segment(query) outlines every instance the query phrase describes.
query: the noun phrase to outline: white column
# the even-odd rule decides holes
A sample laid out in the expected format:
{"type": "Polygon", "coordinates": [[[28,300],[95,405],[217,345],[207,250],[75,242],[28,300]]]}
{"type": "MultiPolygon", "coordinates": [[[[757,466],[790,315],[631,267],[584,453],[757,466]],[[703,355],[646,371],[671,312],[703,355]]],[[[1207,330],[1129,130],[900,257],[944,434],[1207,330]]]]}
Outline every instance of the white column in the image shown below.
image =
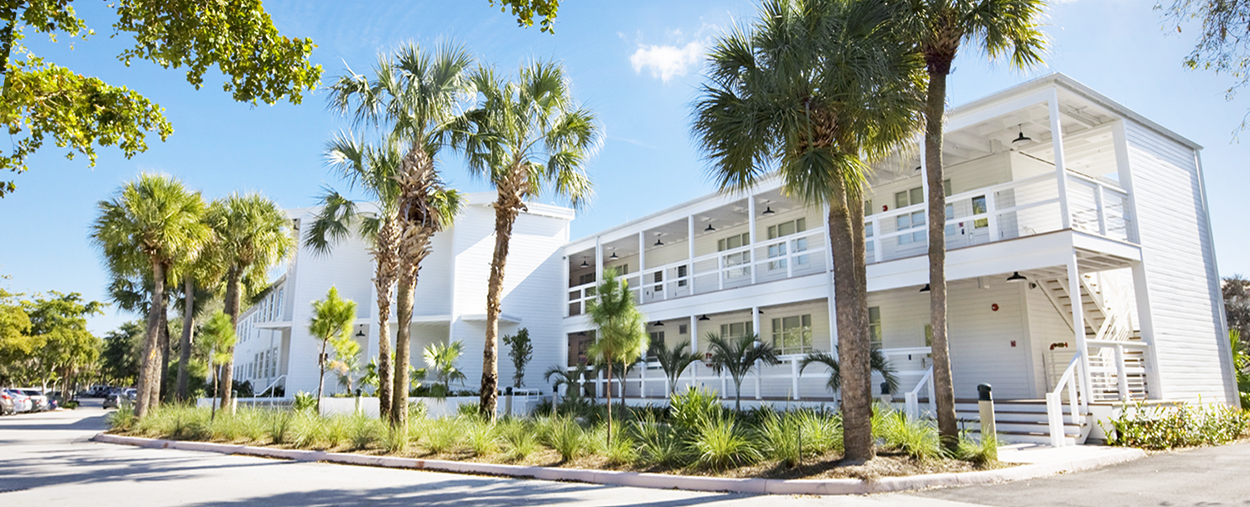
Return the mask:
{"type": "MultiPolygon", "coordinates": [[[[697,319],[697,315],[691,315],[689,318],[689,329],[691,340],[691,353],[699,354],[698,342],[697,319]]],[[[698,368],[701,362],[701,358],[691,365],[691,376],[692,374],[691,385],[693,386],[697,384],[698,368]]]]}
{"type": "Polygon", "coordinates": [[[687,285],[690,295],[695,295],[694,280],[694,269],[695,247],[694,239],[695,231],[694,215],[688,216],[688,255],[687,278],[687,285]]]}
{"type": "Polygon", "coordinates": [[[563,306],[564,316],[569,317],[569,281],[571,278],[571,267],[570,258],[565,254],[563,261],[564,271],[563,271],[565,279],[562,284],[563,289],[562,294],[562,298],[564,302],[563,306]]]}
{"type": "Polygon", "coordinates": [[[1088,400],[1092,394],[1089,383],[1090,375],[1088,355],[1089,351],[1086,341],[1086,336],[1080,278],[1078,267],[1078,258],[1074,250],[1068,261],[1067,271],[1068,277],[1069,298],[1072,306],[1072,319],[1075,341],[1080,358],[1081,371],[1080,385],[1083,396],[1088,400]]]}
{"type": "MultiPolygon", "coordinates": [[[[835,298],[832,244],[828,219],[829,211],[829,207],[827,203],[823,208],[824,216],[823,224],[826,244],[826,272],[828,313],[830,325],[830,355],[835,358],[838,358],[837,345],[837,330],[835,298]]],[[[880,232],[874,231],[874,235],[880,232]]]]}
{"type": "Polygon", "coordinates": [[[1059,193],[1060,210],[1063,229],[1071,229],[1071,219],[1068,200],[1067,179],[1064,164],[1062,132],[1057,91],[1052,88],[1048,100],[1051,130],[1052,134],[1052,147],[1054,154],[1054,161],[1059,193]]]}
{"type": "Polygon", "coordinates": [[[646,265],[645,260],[646,236],[644,230],[639,233],[639,273],[640,277],[639,284],[640,291],[645,284],[645,281],[642,276],[642,272],[645,268],[646,265]]]}
{"type": "MultiPolygon", "coordinates": [[[[929,184],[927,175],[928,169],[926,166],[926,157],[925,138],[922,134],[918,143],[918,151],[920,159],[920,168],[923,198],[926,208],[925,217],[928,222],[927,208],[929,197],[929,184]]],[[[892,211],[897,203],[893,201],[889,201],[892,211]]],[[[875,253],[878,261],[881,259],[879,249],[875,253]]],[[[943,228],[947,217],[943,211],[943,228]]],[[[874,230],[874,237],[882,232],[878,230],[874,230]]],[[[927,245],[929,235],[925,234],[925,244],[927,245]]],[[[887,199],[893,196],[886,196],[887,199]]],[[[878,243],[878,247],[883,246],[878,243]]]]}
{"type": "MultiPolygon", "coordinates": [[[[758,360],[755,363],[755,369],[756,373],[755,378],[755,397],[757,400],[761,399],[761,388],[762,362],[758,360]]],[[[759,307],[752,307],[752,316],[753,330],[756,336],[756,341],[757,343],[761,341],[760,337],[761,333],[759,311],[759,307]]]]}
{"type": "Polygon", "coordinates": [[[598,284],[602,283],[603,265],[602,245],[601,236],[596,236],[595,241],[595,250],[594,248],[595,260],[594,266],[595,272],[595,283],[598,284]]]}
{"type": "Polygon", "coordinates": [[[756,283],[756,254],[755,250],[756,236],[756,212],[755,197],[753,193],[747,197],[749,218],[748,222],[749,228],[749,255],[750,261],[749,266],[752,285],[756,283]]]}

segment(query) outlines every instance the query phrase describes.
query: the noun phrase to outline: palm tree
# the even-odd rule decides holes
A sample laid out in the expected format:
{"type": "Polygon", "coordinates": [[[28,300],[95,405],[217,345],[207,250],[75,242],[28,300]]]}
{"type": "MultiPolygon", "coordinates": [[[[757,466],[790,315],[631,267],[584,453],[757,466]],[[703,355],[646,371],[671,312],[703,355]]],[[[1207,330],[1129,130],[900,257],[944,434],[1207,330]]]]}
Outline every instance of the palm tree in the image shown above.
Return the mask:
{"type": "Polygon", "coordinates": [[[482,374],[480,410],[484,417],[494,417],[498,390],[498,327],[505,269],[513,227],[519,214],[526,209],[526,202],[538,197],[544,185],[550,185],[555,192],[569,199],[576,208],[589,197],[592,188],[583,167],[598,147],[599,128],[592,112],[575,104],[563,68],[556,62],[536,61],[520,68],[516,82],[506,82],[489,67],[481,67],[472,74],[472,81],[480,95],[479,105],[459,118],[453,131],[453,144],[464,152],[472,174],[489,181],[496,188],[495,217],[495,244],[488,283],[486,309],[487,314],[482,374]]]}
{"type": "Polygon", "coordinates": [[[454,341],[449,344],[433,343],[426,347],[423,353],[426,366],[432,370],[437,382],[441,383],[444,395],[450,392],[450,382],[454,380],[463,383],[466,377],[455,365],[463,351],[463,341],[454,341]]]}
{"type": "MultiPolygon", "coordinates": [[[[216,239],[206,253],[214,264],[225,273],[224,313],[230,317],[232,326],[236,326],[243,300],[250,299],[258,281],[265,280],[268,270],[286,258],[295,246],[288,218],[275,202],[257,193],[235,194],[214,201],[210,206],[205,220],[211,227],[216,239]]],[[[223,366],[222,382],[220,386],[223,410],[232,411],[233,353],[232,347],[228,352],[230,357],[223,366]]]]}
{"type": "Polygon", "coordinates": [[[166,291],[165,285],[170,269],[179,258],[199,250],[209,236],[210,230],[200,221],[206,208],[199,193],[190,191],[178,180],[170,176],[145,173],[124,185],[112,199],[98,202],[99,215],[92,227],[92,240],[102,251],[108,268],[116,278],[130,278],[148,269],[153,283],[148,295],[149,307],[135,410],[137,417],[144,417],[151,406],[159,401],[160,364],[159,329],[165,314],[166,291]]]}
{"type": "Polygon", "coordinates": [[[377,214],[359,213],[359,205],[330,188],[321,196],[319,213],[315,215],[304,243],[316,253],[328,254],[336,243],[349,236],[354,225],[356,234],[372,242],[370,253],[374,260],[375,269],[374,282],[378,310],[377,327],[379,351],[375,388],[379,399],[380,417],[389,420],[392,397],[392,373],[389,321],[391,313],[391,289],[395,284],[398,274],[398,207],[399,187],[395,178],[403,156],[402,146],[396,142],[385,142],[380,145],[369,144],[348,133],[338,135],[326,145],[326,157],[328,164],[347,180],[351,188],[364,191],[368,198],[377,204],[377,214]]]}
{"type": "Polygon", "coordinates": [[[219,310],[206,322],[201,334],[202,345],[207,352],[210,373],[213,379],[211,414],[214,419],[217,403],[218,385],[221,375],[222,366],[231,360],[231,352],[237,341],[236,328],[231,322],[229,316],[219,310]]]}
{"type": "Polygon", "coordinates": [[[547,381],[552,383],[553,389],[553,412],[558,403],[557,396],[559,387],[566,386],[566,397],[573,401],[580,399],[584,383],[585,376],[589,371],[589,367],[583,363],[578,363],[573,370],[561,367],[557,365],[550,367],[544,374],[547,381]]]}
{"type": "Polygon", "coordinates": [[[868,161],[884,155],[916,132],[922,76],[912,47],[889,28],[898,8],[895,3],[842,0],[766,0],[757,23],[722,36],[709,55],[709,76],[695,105],[693,130],[705,155],[711,160],[711,175],[723,191],[747,191],[773,168],[780,176],[784,193],[810,206],[827,205],[830,242],[833,255],[839,355],[848,366],[843,373],[844,455],[849,462],[864,462],[874,455],[871,427],[871,397],[862,197],[868,161]]]}
{"type": "MultiPolygon", "coordinates": [[[[800,363],[800,374],[810,365],[817,363],[823,364],[829,368],[830,374],[826,387],[831,391],[836,392],[840,390],[841,386],[840,362],[827,352],[814,352],[806,355],[800,363]]],[[[895,369],[889,362],[887,357],[880,350],[873,348],[870,354],[870,362],[871,370],[881,374],[891,393],[896,392],[899,387],[899,381],[895,369]]]]}
{"type": "Polygon", "coordinates": [[[952,451],[959,445],[947,331],[947,297],[945,271],[945,242],[946,208],[944,187],[943,136],[947,91],[947,77],[961,44],[972,44],[993,59],[1008,57],[1012,66],[1022,69],[1039,65],[1047,43],[1041,29],[1046,0],[909,0],[899,26],[920,52],[928,78],[927,93],[923,109],[925,121],[924,161],[928,193],[928,240],[930,303],[935,399],[939,432],[943,445],[952,451]]]}
{"type": "Polygon", "coordinates": [[[176,378],[175,399],[181,401],[189,400],[189,366],[194,340],[194,333],[196,325],[196,318],[204,312],[207,303],[215,298],[220,290],[221,269],[213,263],[214,259],[209,255],[197,256],[193,259],[184,259],[174,267],[174,275],[182,280],[181,301],[183,322],[179,344],[179,362],[176,378]]]}
{"type": "Polygon", "coordinates": [[[393,179],[396,183],[395,237],[397,294],[396,299],[397,314],[396,359],[392,372],[390,421],[394,428],[406,428],[410,354],[410,326],[413,304],[413,293],[421,262],[429,252],[430,240],[433,234],[450,225],[462,204],[462,197],[454,191],[445,189],[435,167],[435,158],[446,139],[449,125],[463,96],[472,87],[465,73],[473,59],[463,47],[447,44],[428,54],[415,44],[406,44],[392,54],[381,54],[372,78],[352,73],[338,78],[330,88],[329,107],[351,117],[356,125],[380,130],[391,140],[401,146],[402,157],[393,179]]]}
{"type": "MultiPolygon", "coordinates": [[[[642,357],[649,347],[650,337],[646,331],[644,317],[637,307],[626,280],[618,279],[615,268],[608,268],[603,271],[603,280],[596,288],[596,297],[587,304],[587,311],[591,320],[598,328],[596,339],[589,348],[588,354],[602,364],[621,363],[626,371],[629,364],[642,357]]],[[[608,409],[607,430],[609,446],[612,433],[611,394],[612,368],[608,367],[607,372],[607,401],[608,409]]]]}
{"type": "Polygon", "coordinates": [[[699,355],[690,349],[690,340],[684,340],[671,348],[659,347],[656,351],[657,360],[668,379],[669,388],[668,392],[670,396],[674,394],[679,377],[688,366],[701,359],[699,355]]]}
{"type": "Polygon", "coordinates": [[[317,407],[319,412],[321,398],[323,394],[324,378],[325,372],[329,363],[327,352],[327,345],[336,340],[346,337],[350,339],[352,325],[355,320],[357,306],[355,302],[340,297],[335,286],[331,286],[328,291],[324,300],[312,301],[313,314],[309,324],[309,333],[320,342],[320,353],[318,358],[319,374],[319,382],[317,396],[317,407]]]}
{"type": "Polygon", "coordinates": [[[711,355],[712,368],[718,375],[726,371],[730,376],[735,388],[735,410],[740,411],[741,383],[750,372],[759,363],[774,365],[780,362],[772,344],[759,341],[758,335],[744,335],[733,337],[723,337],[715,333],[706,334],[709,346],[708,350],[711,355]]]}

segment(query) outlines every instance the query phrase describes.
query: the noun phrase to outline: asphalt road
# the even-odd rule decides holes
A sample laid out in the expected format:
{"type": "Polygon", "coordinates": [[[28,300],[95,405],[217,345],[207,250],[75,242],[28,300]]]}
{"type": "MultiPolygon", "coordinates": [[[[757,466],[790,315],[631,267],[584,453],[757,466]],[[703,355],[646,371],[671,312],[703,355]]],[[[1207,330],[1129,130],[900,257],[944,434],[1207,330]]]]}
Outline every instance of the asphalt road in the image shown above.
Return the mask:
{"type": "Polygon", "coordinates": [[[112,506],[225,505],[309,506],[348,505],[400,506],[439,505],[652,505],[656,506],[757,505],[765,502],[771,507],[810,505],[861,506],[902,505],[921,507],[945,507],[975,505],[1093,505],[1104,507],[1119,505],[1250,505],[1250,482],[1244,479],[1245,464],[1250,464],[1250,444],[1158,456],[1096,471],[1017,483],[931,491],[908,495],[880,495],[849,497],[771,496],[691,492],[510,479],[314,463],[304,463],[173,450],[146,449],[89,442],[90,437],[105,427],[104,414],[97,402],[75,410],[0,418],[0,505],[112,506]]]}

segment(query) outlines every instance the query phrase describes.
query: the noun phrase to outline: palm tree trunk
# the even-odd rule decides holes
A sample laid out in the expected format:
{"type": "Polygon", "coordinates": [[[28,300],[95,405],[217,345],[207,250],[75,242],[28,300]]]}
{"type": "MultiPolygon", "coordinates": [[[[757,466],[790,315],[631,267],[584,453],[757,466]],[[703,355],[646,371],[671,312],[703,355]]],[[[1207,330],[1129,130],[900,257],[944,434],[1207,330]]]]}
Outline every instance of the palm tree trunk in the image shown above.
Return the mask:
{"type": "Polygon", "coordinates": [[[377,236],[375,259],[376,268],[375,275],[375,289],[377,294],[378,312],[378,343],[379,347],[378,370],[378,388],[377,395],[379,399],[380,419],[389,420],[391,411],[393,382],[389,328],[389,321],[391,310],[391,298],[390,291],[395,282],[396,262],[396,245],[398,222],[392,217],[387,216],[377,236]]]}
{"type": "Polygon", "coordinates": [[[153,283],[147,319],[147,325],[137,387],[135,410],[135,415],[140,418],[145,417],[151,406],[151,393],[159,379],[159,372],[156,371],[159,366],[159,327],[161,320],[159,315],[163,313],[165,270],[165,266],[157,260],[152,260],[153,283]]]}
{"type": "Polygon", "coordinates": [[[194,302],[195,286],[193,277],[187,274],[184,281],[184,296],[183,327],[180,339],[180,353],[176,384],[176,396],[178,401],[184,401],[189,398],[188,383],[188,364],[190,360],[194,325],[194,302]]]}
{"type": "MultiPolygon", "coordinates": [[[[221,365],[220,386],[221,409],[226,413],[232,413],[234,396],[232,392],[233,378],[234,345],[230,345],[225,352],[228,358],[226,362],[221,365]]],[[[225,298],[225,307],[224,311],[230,318],[232,328],[237,328],[237,318],[241,305],[240,284],[241,272],[237,269],[231,269],[227,276],[227,288],[225,298]]]]}
{"type": "Polygon", "coordinates": [[[498,388],[498,322],[501,311],[502,289],[505,269],[513,226],[522,203],[515,193],[502,188],[495,206],[496,221],[495,226],[496,241],[492,259],[488,284],[487,305],[487,314],[479,408],[481,416],[494,421],[496,411],[498,388]]]}
{"type": "Polygon", "coordinates": [[[931,65],[926,104],[925,164],[928,187],[928,240],[930,300],[930,312],[932,333],[931,350],[933,361],[933,377],[939,434],[944,447],[953,450],[958,444],[958,430],[955,412],[952,374],[947,333],[947,291],[945,273],[945,199],[942,149],[943,145],[943,123],[945,108],[947,71],[949,64],[948,60],[945,65],[931,65]]]}
{"type": "Polygon", "coordinates": [[[160,351],[161,355],[160,360],[160,382],[153,391],[152,400],[152,406],[159,405],[161,394],[164,388],[168,383],[168,377],[169,363],[171,352],[171,345],[167,315],[163,310],[160,315],[160,351]]]}
{"type": "Polygon", "coordinates": [[[835,182],[835,195],[830,204],[828,218],[833,261],[835,299],[841,383],[841,408],[843,415],[844,460],[850,463],[863,463],[875,457],[871,424],[871,380],[867,372],[869,361],[869,348],[865,317],[858,307],[863,306],[861,285],[863,281],[856,274],[855,247],[851,213],[848,208],[850,203],[844,183],[835,182]]]}
{"type": "Polygon", "coordinates": [[[409,386],[408,369],[410,362],[410,324],[413,311],[413,292],[415,285],[415,275],[410,267],[410,262],[401,258],[401,266],[396,299],[398,328],[395,346],[395,357],[393,377],[393,388],[390,419],[393,428],[405,428],[407,423],[407,398],[409,386]]]}
{"type": "Polygon", "coordinates": [[[611,363],[607,361],[607,382],[606,386],[607,396],[607,446],[611,447],[612,427],[613,420],[612,413],[612,395],[611,391],[612,379],[612,372],[611,363]]]}

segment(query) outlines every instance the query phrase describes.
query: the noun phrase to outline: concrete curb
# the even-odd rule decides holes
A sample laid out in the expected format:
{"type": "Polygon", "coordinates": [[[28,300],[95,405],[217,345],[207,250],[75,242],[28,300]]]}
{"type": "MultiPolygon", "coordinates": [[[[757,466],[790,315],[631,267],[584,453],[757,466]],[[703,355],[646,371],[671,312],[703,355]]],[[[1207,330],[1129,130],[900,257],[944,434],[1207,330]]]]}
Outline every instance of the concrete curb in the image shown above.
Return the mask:
{"type": "Polygon", "coordinates": [[[1041,463],[1024,465],[1001,470],[933,474],[905,477],[886,477],[871,481],[855,479],[784,480],[772,479],[741,479],[527,466],[376,456],[308,450],[297,450],[202,442],[164,440],[99,433],[91,439],[95,442],[143,447],[253,456],[311,462],[320,462],[547,480],[664,489],[762,494],[804,494],[827,495],[864,494],[995,483],[1031,479],[1061,473],[1075,472],[1134,460],[1147,456],[1139,449],[1118,449],[1113,453],[1059,463],[1041,463]]]}

